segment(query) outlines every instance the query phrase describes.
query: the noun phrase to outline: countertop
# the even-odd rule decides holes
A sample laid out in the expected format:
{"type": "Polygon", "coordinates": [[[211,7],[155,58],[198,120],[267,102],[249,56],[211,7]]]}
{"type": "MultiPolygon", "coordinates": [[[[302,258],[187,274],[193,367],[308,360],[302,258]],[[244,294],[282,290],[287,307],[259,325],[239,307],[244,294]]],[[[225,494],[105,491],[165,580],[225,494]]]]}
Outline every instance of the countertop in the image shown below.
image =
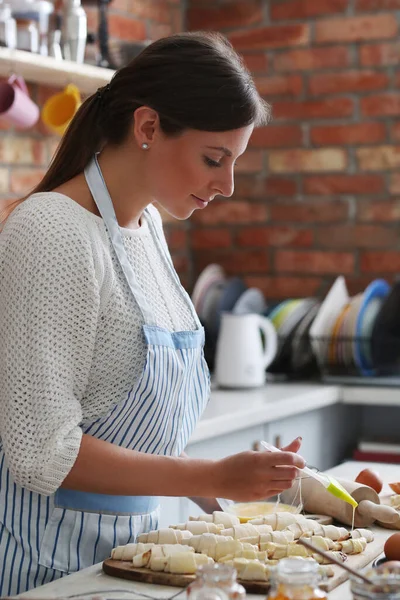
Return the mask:
{"type": "Polygon", "coordinates": [[[339,403],[363,405],[400,406],[400,387],[349,385],[344,386],[331,384],[270,383],[262,387],[248,390],[231,390],[213,389],[211,393],[211,399],[190,440],[191,444],[239,430],[261,423],[265,423],[339,403]]]}
{"type": "MultiPolygon", "coordinates": [[[[90,568],[27,592],[19,597],[35,599],[49,599],[57,597],[69,598],[87,595],[100,595],[106,599],[124,600],[158,598],[165,600],[169,600],[178,593],[177,600],[185,600],[184,590],[177,588],[131,582],[117,579],[103,574],[100,563],[90,568]]],[[[367,463],[349,461],[326,472],[343,478],[354,479],[358,472],[363,468],[370,466],[380,471],[385,483],[382,494],[390,492],[387,482],[399,480],[400,466],[375,463],[371,466],[367,463]]],[[[328,594],[329,600],[352,600],[348,582],[346,582],[328,594]]],[[[247,595],[248,600],[264,600],[264,596],[256,595],[247,595]]],[[[393,531],[376,528],[386,533],[389,538],[393,531]]]]}

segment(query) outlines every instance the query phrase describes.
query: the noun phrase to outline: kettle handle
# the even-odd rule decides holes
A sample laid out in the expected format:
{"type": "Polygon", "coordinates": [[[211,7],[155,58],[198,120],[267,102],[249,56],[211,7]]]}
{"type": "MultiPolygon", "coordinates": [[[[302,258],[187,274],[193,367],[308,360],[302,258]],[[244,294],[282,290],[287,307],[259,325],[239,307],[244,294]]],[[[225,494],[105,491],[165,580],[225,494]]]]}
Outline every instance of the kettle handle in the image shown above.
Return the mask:
{"type": "Polygon", "coordinates": [[[260,329],[264,332],[265,338],[265,345],[263,357],[264,359],[264,368],[267,368],[273,361],[277,353],[278,347],[278,336],[275,328],[271,321],[267,318],[259,315],[259,325],[260,329]]]}

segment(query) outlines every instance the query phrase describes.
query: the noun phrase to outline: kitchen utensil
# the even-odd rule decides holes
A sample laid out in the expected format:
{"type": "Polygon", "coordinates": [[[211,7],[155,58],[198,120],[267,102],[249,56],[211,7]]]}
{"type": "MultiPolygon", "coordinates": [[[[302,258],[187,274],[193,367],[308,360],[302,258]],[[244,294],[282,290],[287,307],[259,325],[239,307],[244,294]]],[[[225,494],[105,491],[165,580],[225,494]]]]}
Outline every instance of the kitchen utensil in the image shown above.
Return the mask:
{"type": "Polygon", "coordinates": [[[31,99],[26,85],[23,78],[19,76],[13,75],[6,81],[0,82],[0,117],[8,121],[18,127],[23,129],[32,127],[38,121],[39,115],[39,108],[31,99]]]}
{"type": "MultiPolygon", "coordinates": [[[[305,466],[303,469],[299,469],[305,476],[312,477],[322,485],[331,494],[355,507],[358,505],[354,498],[350,495],[336,479],[326,474],[319,472],[315,472],[305,466]]],[[[260,441],[261,445],[268,450],[274,452],[282,452],[278,448],[264,441],[260,441]]]]}
{"type": "Polygon", "coordinates": [[[220,333],[217,341],[215,379],[219,386],[231,388],[250,388],[264,385],[266,377],[266,369],[274,359],[277,349],[277,336],[275,328],[267,318],[256,314],[240,315],[229,313],[223,313],[222,317],[220,333]],[[261,332],[263,333],[265,341],[265,348],[262,343],[261,332]]]}
{"type": "Polygon", "coordinates": [[[197,280],[194,287],[192,294],[192,301],[196,310],[197,314],[200,316],[205,293],[208,287],[215,281],[225,281],[225,275],[224,271],[220,265],[214,264],[210,264],[202,271],[197,280]]]}
{"type": "Polygon", "coordinates": [[[318,554],[327,559],[331,562],[339,566],[354,576],[358,577],[368,584],[374,583],[368,578],[361,573],[356,571],[344,563],[329,555],[309,542],[306,538],[300,537],[298,543],[304,546],[313,552],[318,554]]]}
{"type": "Polygon", "coordinates": [[[81,98],[78,88],[73,84],[68,84],[64,90],[50,97],[45,103],[42,110],[42,118],[44,123],[54,132],[62,136],[77,111],[81,103],[81,98]]]}

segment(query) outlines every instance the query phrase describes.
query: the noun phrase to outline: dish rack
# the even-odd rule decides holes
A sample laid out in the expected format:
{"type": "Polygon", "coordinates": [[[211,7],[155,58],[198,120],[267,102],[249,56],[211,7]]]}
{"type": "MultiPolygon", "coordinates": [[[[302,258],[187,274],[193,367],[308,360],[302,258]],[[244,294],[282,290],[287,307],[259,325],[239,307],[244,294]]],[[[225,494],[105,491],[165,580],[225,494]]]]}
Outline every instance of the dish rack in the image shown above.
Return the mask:
{"type": "Polygon", "coordinates": [[[295,333],[291,336],[278,336],[280,349],[274,362],[268,372],[275,378],[283,377],[287,379],[315,379],[333,383],[342,383],[360,385],[400,385],[400,339],[383,339],[372,342],[370,338],[344,336],[340,337],[324,336],[312,338],[300,339],[295,333]],[[296,352],[302,352],[302,356],[296,356],[296,352]]]}

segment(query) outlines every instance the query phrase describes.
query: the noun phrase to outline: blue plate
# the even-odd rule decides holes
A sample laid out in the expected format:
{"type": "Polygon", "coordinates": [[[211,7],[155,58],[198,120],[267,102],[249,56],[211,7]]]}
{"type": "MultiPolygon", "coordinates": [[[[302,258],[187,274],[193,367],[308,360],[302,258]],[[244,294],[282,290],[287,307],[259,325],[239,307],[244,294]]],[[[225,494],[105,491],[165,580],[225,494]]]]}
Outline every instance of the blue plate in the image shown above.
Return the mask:
{"type": "Polygon", "coordinates": [[[373,281],[366,289],[364,293],[362,303],[357,317],[355,333],[356,335],[354,342],[354,358],[357,366],[363,375],[368,376],[372,376],[375,372],[371,368],[371,364],[365,352],[365,346],[370,342],[370,338],[365,340],[362,339],[363,335],[363,326],[366,313],[371,302],[380,299],[382,300],[390,293],[391,287],[385,280],[379,279],[373,281]]]}

